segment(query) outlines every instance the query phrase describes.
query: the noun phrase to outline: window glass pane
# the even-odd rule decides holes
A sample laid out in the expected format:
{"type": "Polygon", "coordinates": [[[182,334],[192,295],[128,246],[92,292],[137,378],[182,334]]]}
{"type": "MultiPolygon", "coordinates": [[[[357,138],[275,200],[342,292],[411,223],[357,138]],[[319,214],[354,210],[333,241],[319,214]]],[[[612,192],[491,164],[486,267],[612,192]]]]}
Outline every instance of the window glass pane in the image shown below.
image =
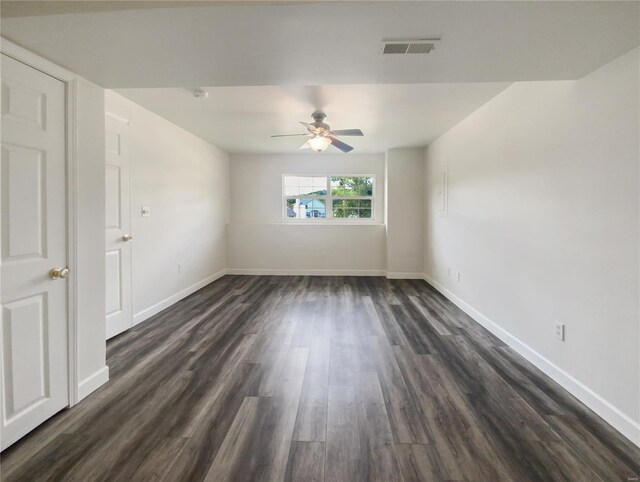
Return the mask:
{"type": "Polygon", "coordinates": [[[302,219],[307,218],[326,218],[326,201],[323,199],[295,198],[286,198],[287,213],[287,217],[292,218],[298,218],[302,219]]]}
{"type": "Polygon", "coordinates": [[[298,195],[303,196],[325,196],[326,194],[326,185],[324,188],[320,189],[315,188],[310,186],[300,186],[298,195]]]}
{"type": "Polygon", "coordinates": [[[326,190],[327,181],[327,177],[314,177],[313,180],[313,184],[312,184],[315,190],[319,189],[326,190]]]}
{"type": "Polygon", "coordinates": [[[311,186],[319,188],[325,188],[326,186],[327,178],[324,176],[284,176],[284,186],[311,186]]]}
{"type": "Polygon", "coordinates": [[[286,204],[287,208],[286,212],[286,216],[290,218],[298,218],[305,217],[306,207],[300,204],[299,199],[291,198],[286,199],[286,204]]]}
{"type": "Polygon", "coordinates": [[[333,200],[332,204],[333,208],[333,218],[353,218],[372,219],[372,200],[348,199],[342,199],[340,200],[333,200]]]}
{"type": "Polygon", "coordinates": [[[321,199],[306,199],[302,198],[298,201],[305,206],[304,217],[311,218],[326,218],[326,204],[325,200],[321,199]]]}
{"type": "Polygon", "coordinates": [[[332,196],[344,197],[351,196],[373,196],[373,178],[369,177],[358,177],[340,176],[338,177],[331,177],[331,192],[332,196]]]}
{"type": "Polygon", "coordinates": [[[284,176],[284,194],[287,196],[326,196],[326,177],[294,176],[284,176]]]}
{"type": "Polygon", "coordinates": [[[362,209],[366,208],[371,209],[371,205],[372,201],[369,199],[341,199],[337,200],[333,200],[333,208],[351,208],[362,209]]]}
{"type": "Polygon", "coordinates": [[[298,195],[299,191],[299,190],[298,186],[285,186],[284,189],[284,194],[287,195],[298,195]]]}

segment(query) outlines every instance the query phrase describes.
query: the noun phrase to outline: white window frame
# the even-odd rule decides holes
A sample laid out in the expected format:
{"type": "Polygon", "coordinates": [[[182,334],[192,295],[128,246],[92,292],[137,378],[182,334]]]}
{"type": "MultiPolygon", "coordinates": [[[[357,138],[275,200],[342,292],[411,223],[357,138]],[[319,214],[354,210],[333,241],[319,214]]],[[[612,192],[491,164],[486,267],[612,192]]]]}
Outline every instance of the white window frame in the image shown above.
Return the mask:
{"type": "Polygon", "coordinates": [[[301,224],[317,223],[364,224],[371,224],[376,222],[376,199],[378,195],[377,191],[376,174],[297,174],[283,173],[281,190],[282,216],[286,223],[301,224]],[[372,196],[331,196],[331,177],[366,177],[372,179],[372,196]],[[327,183],[325,196],[313,196],[285,195],[285,178],[290,176],[297,177],[325,177],[327,183]],[[288,217],[287,199],[295,199],[293,198],[316,199],[325,201],[326,218],[308,218],[288,217]],[[371,218],[333,218],[333,200],[346,200],[371,200],[371,218]]]}

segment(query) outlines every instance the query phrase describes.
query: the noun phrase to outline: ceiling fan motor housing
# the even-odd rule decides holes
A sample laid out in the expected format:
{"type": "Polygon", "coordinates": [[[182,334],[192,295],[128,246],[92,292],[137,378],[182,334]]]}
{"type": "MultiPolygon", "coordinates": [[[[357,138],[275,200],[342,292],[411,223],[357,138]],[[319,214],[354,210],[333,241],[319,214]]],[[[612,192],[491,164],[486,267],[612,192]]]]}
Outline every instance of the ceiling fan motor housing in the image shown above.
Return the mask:
{"type": "Polygon", "coordinates": [[[314,121],[313,125],[318,129],[322,129],[326,131],[330,131],[330,126],[322,121],[326,118],[326,114],[325,114],[321,112],[314,112],[311,117],[312,117],[314,121]]]}

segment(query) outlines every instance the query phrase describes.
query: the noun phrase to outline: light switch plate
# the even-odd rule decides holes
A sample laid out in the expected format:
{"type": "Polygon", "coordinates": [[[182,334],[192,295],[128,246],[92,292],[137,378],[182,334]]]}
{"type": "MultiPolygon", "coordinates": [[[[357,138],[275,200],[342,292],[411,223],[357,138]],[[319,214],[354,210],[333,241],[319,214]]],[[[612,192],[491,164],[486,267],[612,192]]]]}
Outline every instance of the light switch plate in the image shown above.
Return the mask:
{"type": "Polygon", "coordinates": [[[143,206],[141,209],[142,217],[150,217],[151,215],[150,211],[150,207],[146,206],[143,206]]]}

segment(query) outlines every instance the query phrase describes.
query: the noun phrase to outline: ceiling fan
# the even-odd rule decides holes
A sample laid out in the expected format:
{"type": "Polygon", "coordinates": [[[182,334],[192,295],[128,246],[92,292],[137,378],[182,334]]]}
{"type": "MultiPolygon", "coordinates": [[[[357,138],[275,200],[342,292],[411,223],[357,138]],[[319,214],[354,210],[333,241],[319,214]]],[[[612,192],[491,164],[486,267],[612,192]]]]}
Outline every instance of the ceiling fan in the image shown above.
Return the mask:
{"type": "Polygon", "coordinates": [[[323,112],[313,112],[312,116],[314,123],[307,123],[300,121],[300,123],[306,127],[308,132],[299,134],[273,135],[270,137],[280,137],[305,136],[309,138],[299,149],[311,149],[317,152],[321,152],[331,145],[346,153],[352,151],[353,147],[335,138],[335,136],[364,136],[363,132],[359,129],[331,130],[329,125],[323,122],[326,116],[323,112]]]}

